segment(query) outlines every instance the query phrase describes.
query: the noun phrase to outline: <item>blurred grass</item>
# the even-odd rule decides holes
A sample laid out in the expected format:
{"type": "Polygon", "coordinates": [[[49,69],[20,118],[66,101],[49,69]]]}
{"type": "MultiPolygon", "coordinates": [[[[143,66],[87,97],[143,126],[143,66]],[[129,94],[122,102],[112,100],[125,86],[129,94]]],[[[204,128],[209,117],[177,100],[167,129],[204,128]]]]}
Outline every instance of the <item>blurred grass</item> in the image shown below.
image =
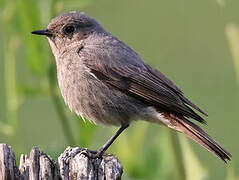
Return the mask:
{"type": "MultiPolygon", "coordinates": [[[[232,147],[239,148],[238,144],[228,141],[232,137],[238,136],[233,128],[235,122],[230,120],[230,131],[225,130],[225,121],[216,122],[220,120],[237,118],[238,108],[236,102],[224,115],[220,112],[233,103],[236,95],[231,97],[233,90],[233,80],[230,75],[232,69],[228,59],[225,64],[223,60],[230,57],[229,50],[231,50],[235,71],[239,83],[239,56],[238,15],[235,1],[230,2],[224,1],[207,2],[189,1],[183,0],[175,3],[170,1],[165,2],[161,1],[148,3],[144,1],[117,1],[103,0],[99,1],[89,0],[71,0],[67,1],[59,0],[44,0],[40,1],[32,0],[0,0],[0,66],[4,71],[0,73],[1,84],[0,89],[1,106],[0,125],[1,141],[12,146],[17,155],[29,152],[29,148],[34,145],[39,146],[56,158],[68,144],[95,149],[101,145],[115,132],[116,128],[98,128],[88,122],[84,123],[81,119],[72,114],[63,103],[56,81],[55,62],[45,38],[32,36],[31,31],[45,28],[50,19],[60,13],[74,10],[83,11],[95,17],[110,31],[138,51],[142,56],[147,58],[149,63],[158,68],[158,65],[172,79],[177,80],[179,86],[186,90],[189,97],[198,97],[199,104],[204,102],[205,109],[215,108],[210,111],[219,116],[210,116],[210,122],[211,132],[220,129],[214,135],[232,147]],[[224,40],[224,27],[227,39],[224,40]],[[228,97],[220,99],[225,93],[228,97]],[[230,49],[226,48],[228,40],[230,49]]],[[[124,179],[163,179],[167,180],[172,179],[200,180],[205,179],[238,180],[238,165],[235,161],[228,169],[227,178],[223,172],[226,168],[210,154],[198,152],[203,148],[192,145],[200,150],[194,149],[185,137],[159,127],[142,122],[133,124],[113,145],[109,151],[117,155],[123,164],[124,168],[124,179]]]]}
{"type": "MultiPolygon", "coordinates": [[[[237,25],[235,24],[227,24],[225,28],[225,32],[229,45],[234,62],[235,72],[237,78],[238,86],[239,88],[239,29],[237,25]]],[[[236,176],[234,171],[235,171],[233,166],[229,168],[228,169],[228,175],[227,180],[238,180],[239,178],[238,176],[236,176]]]]}
{"type": "Polygon", "coordinates": [[[18,38],[15,34],[13,30],[13,25],[9,22],[11,22],[13,18],[13,14],[16,7],[13,3],[6,4],[6,8],[2,11],[1,23],[2,27],[6,27],[2,29],[2,33],[4,34],[3,39],[5,43],[3,43],[3,49],[4,55],[3,53],[4,67],[5,71],[4,72],[5,94],[5,98],[9,101],[6,101],[5,111],[6,113],[6,118],[4,122],[0,122],[2,123],[2,125],[0,129],[2,133],[6,135],[11,139],[13,143],[17,143],[15,131],[16,131],[18,121],[17,118],[18,100],[18,98],[16,90],[16,62],[15,64],[16,56],[16,49],[17,49],[19,45],[18,38]],[[10,32],[12,36],[10,36],[8,32],[10,32]],[[5,52],[10,52],[8,53],[5,52]]]}
{"type": "Polygon", "coordinates": [[[30,33],[29,30],[34,28],[37,27],[42,24],[40,19],[40,15],[41,13],[39,10],[37,1],[33,0],[18,0],[17,3],[17,8],[15,8],[19,11],[15,13],[19,14],[18,19],[18,24],[20,28],[22,42],[24,42],[24,46],[28,49],[25,49],[27,54],[26,56],[27,60],[27,64],[29,65],[29,68],[34,74],[42,76],[46,74],[47,70],[47,61],[49,60],[47,51],[46,46],[42,45],[46,42],[42,39],[37,40],[39,41],[33,41],[30,33]]]}
{"type": "Polygon", "coordinates": [[[225,30],[226,34],[230,48],[231,52],[234,62],[235,71],[238,82],[239,85],[239,30],[236,24],[227,24],[225,30]]]}
{"type": "Polygon", "coordinates": [[[204,167],[203,167],[198,158],[192,150],[192,149],[190,146],[188,139],[185,138],[187,137],[181,136],[180,135],[179,140],[180,144],[182,148],[182,153],[184,165],[185,173],[185,179],[189,180],[191,179],[195,180],[199,180],[208,179],[208,173],[204,167]]]}

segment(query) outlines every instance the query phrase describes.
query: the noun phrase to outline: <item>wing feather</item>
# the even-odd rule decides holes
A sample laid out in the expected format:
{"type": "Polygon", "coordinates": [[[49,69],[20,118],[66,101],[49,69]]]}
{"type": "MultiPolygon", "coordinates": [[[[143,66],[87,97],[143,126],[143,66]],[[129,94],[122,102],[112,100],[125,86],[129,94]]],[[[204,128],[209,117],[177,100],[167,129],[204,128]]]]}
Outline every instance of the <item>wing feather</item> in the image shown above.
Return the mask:
{"type": "Polygon", "coordinates": [[[177,115],[188,117],[190,117],[200,122],[205,123],[204,119],[193,111],[187,104],[199,111],[205,114],[205,113],[192,103],[184,97],[182,91],[174,85],[171,81],[166,78],[163,74],[147,65],[145,65],[145,68],[140,67],[131,65],[123,66],[108,65],[100,64],[96,64],[95,61],[87,61],[87,60],[83,62],[91,71],[98,78],[105,83],[118,89],[125,93],[135,97],[147,103],[163,110],[167,112],[171,112],[177,115]]]}

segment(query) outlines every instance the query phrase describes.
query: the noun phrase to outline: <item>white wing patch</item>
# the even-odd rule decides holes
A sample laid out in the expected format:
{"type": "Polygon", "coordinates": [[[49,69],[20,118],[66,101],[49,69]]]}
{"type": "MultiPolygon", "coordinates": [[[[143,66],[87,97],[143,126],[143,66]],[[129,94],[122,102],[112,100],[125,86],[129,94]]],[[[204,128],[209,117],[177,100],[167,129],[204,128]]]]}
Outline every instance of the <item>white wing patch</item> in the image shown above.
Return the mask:
{"type": "Polygon", "coordinates": [[[86,71],[92,76],[96,79],[98,80],[99,79],[95,76],[94,72],[93,74],[89,68],[86,68],[86,71]]]}

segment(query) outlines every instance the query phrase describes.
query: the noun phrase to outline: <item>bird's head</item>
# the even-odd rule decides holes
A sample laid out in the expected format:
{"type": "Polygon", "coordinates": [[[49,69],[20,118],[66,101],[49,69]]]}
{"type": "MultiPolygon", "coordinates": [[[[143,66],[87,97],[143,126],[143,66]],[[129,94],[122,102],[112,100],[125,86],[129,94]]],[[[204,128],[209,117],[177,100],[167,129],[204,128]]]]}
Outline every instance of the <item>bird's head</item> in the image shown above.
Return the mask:
{"type": "Polygon", "coordinates": [[[71,46],[76,43],[80,43],[90,35],[94,33],[100,33],[104,32],[104,31],[100,24],[94,19],[84,14],[84,13],[71,12],[69,13],[63,14],[58,16],[51,20],[46,29],[43,30],[33,31],[32,34],[43,35],[47,36],[48,39],[51,47],[54,54],[60,51],[63,47],[67,47],[71,46]]]}

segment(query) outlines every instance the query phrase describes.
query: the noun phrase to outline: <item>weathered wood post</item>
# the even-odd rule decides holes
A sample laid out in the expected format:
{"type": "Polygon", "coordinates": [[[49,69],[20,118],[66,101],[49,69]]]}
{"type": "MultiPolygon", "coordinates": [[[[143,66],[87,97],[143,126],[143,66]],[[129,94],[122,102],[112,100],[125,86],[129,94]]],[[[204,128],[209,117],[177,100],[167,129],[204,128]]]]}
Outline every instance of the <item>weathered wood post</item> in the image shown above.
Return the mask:
{"type": "Polygon", "coordinates": [[[0,144],[0,180],[120,180],[123,172],[123,168],[119,161],[115,156],[111,155],[107,155],[102,158],[104,159],[91,159],[88,153],[85,149],[68,147],[58,158],[58,163],[53,160],[50,156],[40,151],[37,147],[33,147],[29,156],[21,154],[19,168],[17,167],[14,153],[11,147],[5,144],[0,144]]]}

